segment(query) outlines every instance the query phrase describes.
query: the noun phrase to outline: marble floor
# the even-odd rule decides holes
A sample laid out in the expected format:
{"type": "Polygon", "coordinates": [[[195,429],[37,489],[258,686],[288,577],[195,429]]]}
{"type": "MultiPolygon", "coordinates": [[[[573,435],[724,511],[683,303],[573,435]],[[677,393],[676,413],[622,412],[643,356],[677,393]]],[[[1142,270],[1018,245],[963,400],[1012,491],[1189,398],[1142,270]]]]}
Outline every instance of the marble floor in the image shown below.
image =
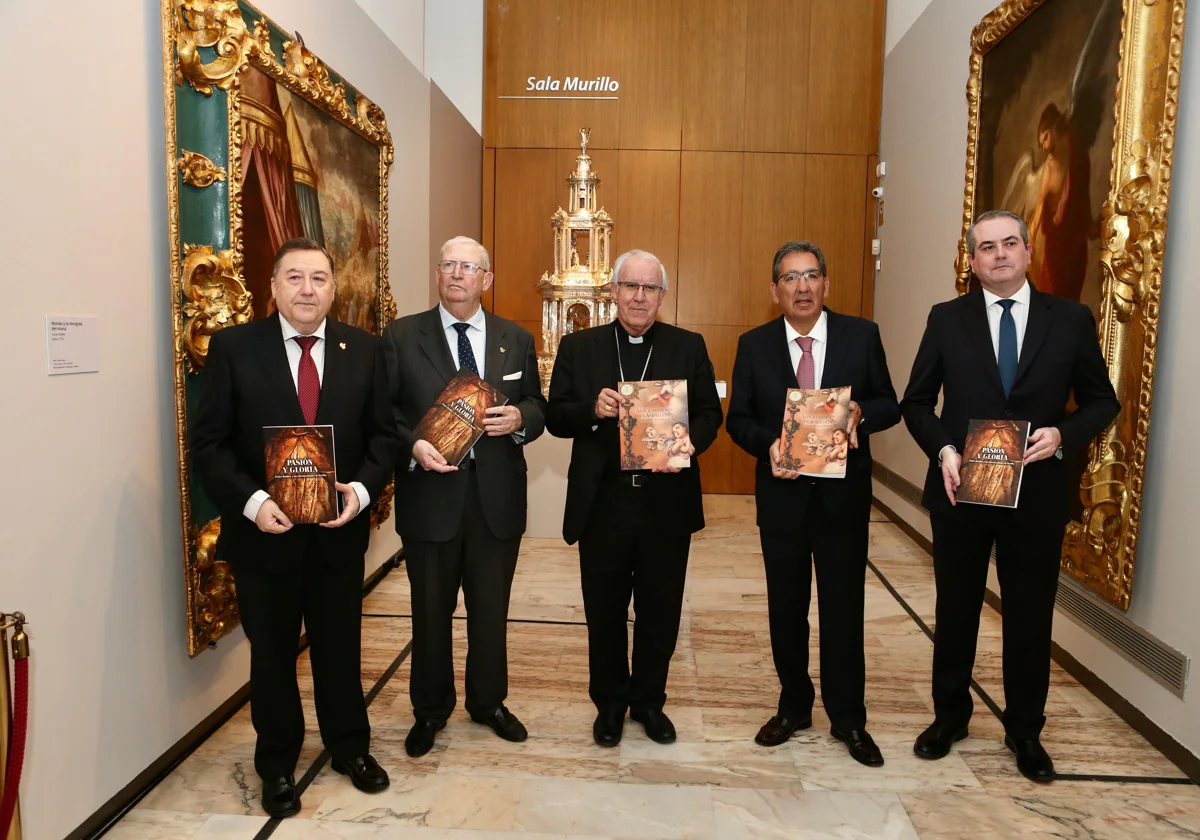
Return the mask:
{"type": "MultiPolygon", "coordinates": [[[[666,747],[648,741],[639,725],[628,721],[620,748],[601,749],[590,738],[594,710],[587,698],[586,640],[575,550],[555,540],[527,540],[514,583],[509,625],[510,707],[531,731],[525,744],[507,744],[457,710],[431,753],[417,760],[406,758],[402,742],[412,721],[408,695],[409,589],[402,569],[391,573],[364,601],[363,685],[371,698],[374,754],[391,774],[391,788],[375,797],[361,794],[323,762],[311,706],[311,677],[306,656],[299,664],[311,734],[295,776],[310,779],[298,817],[269,822],[258,805],[259,783],[252,769],[253,733],[245,707],[107,834],[117,840],[244,838],[413,838],[475,840],[566,838],[977,838],[1092,838],[1099,840],[1200,837],[1200,787],[1186,783],[1176,767],[1061,669],[1054,667],[1044,741],[1060,773],[1079,777],[1040,787],[1021,778],[1003,744],[1001,723],[978,697],[970,735],[942,762],[922,762],[911,753],[912,740],[932,718],[928,684],[933,644],[898,599],[931,626],[935,591],[929,556],[877,512],[873,523],[866,591],[867,704],[870,730],[886,755],[884,768],[860,767],[828,733],[828,721],[818,704],[812,729],[773,750],[756,747],[751,737],[773,711],[778,689],[770,655],[764,579],[751,497],[706,497],[709,527],[693,541],[686,603],[668,690],[668,711],[678,728],[679,742],[666,747]]],[[[975,675],[981,690],[1002,705],[1000,617],[985,606],[975,675]]],[[[455,621],[459,691],[465,655],[465,621],[455,621]]],[[[819,630],[814,601],[812,615],[814,652],[819,630]]]]}

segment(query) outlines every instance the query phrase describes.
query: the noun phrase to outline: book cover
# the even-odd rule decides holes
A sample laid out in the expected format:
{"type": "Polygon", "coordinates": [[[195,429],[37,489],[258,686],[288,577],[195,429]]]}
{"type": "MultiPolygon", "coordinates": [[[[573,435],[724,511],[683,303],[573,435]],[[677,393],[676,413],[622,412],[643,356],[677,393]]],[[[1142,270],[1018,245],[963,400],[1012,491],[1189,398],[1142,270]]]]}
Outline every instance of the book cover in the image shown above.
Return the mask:
{"type": "Polygon", "coordinates": [[[414,431],[416,437],[430,442],[450,465],[458,466],[483,434],[487,408],[505,405],[508,400],[504,394],[465,368],[461,368],[421,419],[414,431]]]}
{"type": "Polygon", "coordinates": [[[834,478],[845,478],[849,450],[848,427],[851,397],[851,386],[812,390],[793,388],[787,391],[780,444],[781,466],[787,470],[797,471],[806,476],[834,478]]]}
{"type": "Polygon", "coordinates": [[[681,379],[618,383],[618,392],[621,397],[618,412],[618,423],[621,434],[620,455],[621,470],[649,470],[667,467],[687,468],[691,466],[691,456],[696,452],[689,435],[687,381],[681,379]]]}
{"type": "Polygon", "coordinates": [[[336,486],[334,429],[332,425],[310,426],[264,426],[266,491],[293,524],[314,524],[335,520],[338,515],[338,495],[336,486]]]}
{"type": "Polygon", "coordinates": [[[1010,508],[1015,508],[1018,503],[1023,470],[1023,459],[1030,431],[1030,423],[1026,421],[973,419],[969,422],[960,471],[961,482],[956,492],[956,500],[960,502],[1010,508]]]}

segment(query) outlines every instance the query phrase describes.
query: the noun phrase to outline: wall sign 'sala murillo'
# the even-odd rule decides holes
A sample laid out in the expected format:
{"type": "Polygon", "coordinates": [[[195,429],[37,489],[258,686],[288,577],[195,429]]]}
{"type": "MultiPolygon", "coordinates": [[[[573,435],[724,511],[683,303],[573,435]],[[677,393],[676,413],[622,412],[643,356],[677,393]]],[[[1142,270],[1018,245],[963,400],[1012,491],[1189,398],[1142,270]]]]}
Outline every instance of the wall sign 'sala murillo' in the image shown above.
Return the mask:
{"type": "Polygon", "coordinates": [[[579,98],[618,99],[616,95],[600,96],[595,94],[616,94],[621,84],[610,76],[603,76],[592,78],[584,78],[576,76],[568,76],[560,78],[549,76],[542,78],[531,76],[526,79],[525,95],[500,96],[499,99],[531,99],[544,98],[548,99],[579,98]],[[579,96],[579,94],[592,94],[587,96],[579,96]]]}

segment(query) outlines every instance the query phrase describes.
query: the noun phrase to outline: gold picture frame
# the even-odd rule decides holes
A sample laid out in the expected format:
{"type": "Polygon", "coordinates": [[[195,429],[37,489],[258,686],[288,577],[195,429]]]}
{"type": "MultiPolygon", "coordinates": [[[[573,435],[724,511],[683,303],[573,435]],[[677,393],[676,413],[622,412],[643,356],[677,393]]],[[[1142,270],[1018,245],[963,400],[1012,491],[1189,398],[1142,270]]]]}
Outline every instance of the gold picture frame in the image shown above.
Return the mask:
{"type": "MultiPolygon", "coordinates": [[[[388,280],[388,173],[395,153],[384,113],[287,32],[242,0],[162,0],[164,91],[176,421],[189,656],[197,655],[239,624],[232,571],[216,553],[220,524],[215,507],[190,473],[188,433],[189,414],[198,396],[210,336],[217,330],[254,319],[256,308],[269,315],[268,271],[261,269],[280,239],[302,234],[322,241],[334,254],[340,284],[333,314],[378,334],[397,315],[388,280]],[[251,206],[253,217],[244,212],[247,190],[270,195],[251,206]],[[353,235],[350,260],[337,251],[353,235]],[[273,182],[264,171],[263,155],[271,156],[273,182]],[[260,216],[267,219],[269,237],[257,226],[260,216]],[[260,167],[257,178],[246,178],[254,166],[260,167]]],[[[372,527],[379,527],[389,516],[393,493],[391,483],[370,510],[372,527]]]]}
{"type": "MultiPolygon", "coordinates": [[[[1077,514],[1067,526],[1060,569],[1121,610],[1129,608],[1135,569],[1152,402],[1174,142],[1177,116],[1186,0],[1103,0],[1089,8],[1094,18],[1084,24],[1097,27],[1105,5],[1111,2],[1117,30],[1108,37],[1119,40],[1114,67],[1088,66],[1081,56],[1070,85],[1071,95],[1098,72],[1111,74],[1116,88],[1104,104],[1113,119],[1111,165],[1092,172],[1108,172],[1107,187],[1094,230],[1098,257],[1088,260],[1087,271],[1095,271],[1094,300],[1101,346],[1123,410],[1117,420],[1094,441],[1079,465],[1077,514]]],[[[980,205],[981,158],[991,164],[990,184],[995,184],[995,156],[984,145],[1002,135],[999,128],[981,137],[981,126],[995,126],[1020,108],[1006,104],[1003,117],[991,111],[998,102],[987,86],[1003,83],[1002,72],[986,73],[989,55],[1030,22],[1031,15],[1071,0],[1006,0],[974,28],[967,91],[969,119],[962,235],[956,264],[958,293],[966,294],[972,281],[965,234],[975,216],[986,209],[1005,208],[1000,200],[980,205]]],[[[1054,134],[1047,129],[1049,105],[1037,125],[1037,144],[1052,147],[1054,134]]],[[[1022,57],[1028,63],[1032,48],[1026,44],[1022,57]]],[[[1028,38],[1044,38],[1034,26],[1028,38]]],[[[1062,210],[1049,216],[1059,225],[1062,210]]],[[[1058,36],[1044,21],[1039,26],[1058,36]]],[[[1020,180],[1015,169],[1010,184],[1020,180]]],[[[1066,198],[1053,207],[1066,207],[1066,198]]]]}

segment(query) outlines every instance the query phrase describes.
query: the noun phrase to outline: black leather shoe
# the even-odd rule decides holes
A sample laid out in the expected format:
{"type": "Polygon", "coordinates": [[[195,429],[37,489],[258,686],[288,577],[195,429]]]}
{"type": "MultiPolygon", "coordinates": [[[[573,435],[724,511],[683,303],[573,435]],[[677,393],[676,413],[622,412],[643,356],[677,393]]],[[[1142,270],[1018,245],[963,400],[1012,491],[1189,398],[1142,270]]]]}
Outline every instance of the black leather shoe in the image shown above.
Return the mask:
{"type": "Polygon", "coordinates": [[[523,724],[504,706],[500,705],[492,713],[479,717],[472,715],[472,720],[490,727],[500,738],[512,742],[524,742],[529,735],[523,724]]]}
{"type": "Polygon", "coordinates": [[[632,719],[642,724],[648,737],[655,742],[662,744],[672,743],[676,740],[677,734],[674,726],[668,716],[659,709],[644,709],[640,711],[631,710],[630,715],[632,719]]]}
{"type": "Polygon", "coordinates": [[[406,737],[405,744],[406,753],[411,757],[416,758],[427,754],[433,747],[436,733],[445,727],[445,721],[417,720],[406,737]]]}
{"type": "Polygon", "coordinates": [[[1005,746],[1016,755],[1018,769],[1023,776],[1032,781],[1040,783],[1048,783],[1053,781],[1056,776],[1052,760],[1038,739],[1016,739],[1006,736],[1004,740],[1005,746]]]}
{"type": "Polygon", "coordinates": [[[950,751],[952,743],[965,739],[968,735],[968,728],[964,726],[958,729],[935,720],[927,729],[918,736],[914,744],[914,753],[919,757],[929,760],[938,760],[944,758],[950,751]]]}
{"type": "Polygon", "coordinates": [[[625,709],[600,711],[593,725],[593,736],[596,743],[602,747],[614,747],[619,745],[622,737],[625,714],[625,709]]]}
{"type": "Polygon", "coordinates": [[[757,744],[767,747],[779,746],[787,741],[795,731],[808,729],[813,725],[811,716],[803,718],[792,718],[782,715],[775,715],[765,724],[761,727],[754,740],[757,744]]]}
{"type": "Polygon", "coordinates": [[[377,793],[386,789],[390,783],[389,777],[372,756],[366,755],[352,760],[344,764],[337,761],[332,761],[332,768],[340,774],[348,776],[356,788],[367,793],[377,793]]]}
{"type": "Polygon", "coordinates": [[[884,765],[884,759],[879,749],[869,734],[865,729],[850,730],[843,732],[835,728],[831,728],[830,733],[834,738],[845,743],[852,758],[864,765],[871,767],[878,767],[884,765]]]}
{"type": "Polygon", "coordinates": [[[297,814],[301,809],[301,804],[296,787],[293,775],[263,778],[262,795],[262,806],[265,812],[272,817],[279,818],[285,818],[297,814]]]}

